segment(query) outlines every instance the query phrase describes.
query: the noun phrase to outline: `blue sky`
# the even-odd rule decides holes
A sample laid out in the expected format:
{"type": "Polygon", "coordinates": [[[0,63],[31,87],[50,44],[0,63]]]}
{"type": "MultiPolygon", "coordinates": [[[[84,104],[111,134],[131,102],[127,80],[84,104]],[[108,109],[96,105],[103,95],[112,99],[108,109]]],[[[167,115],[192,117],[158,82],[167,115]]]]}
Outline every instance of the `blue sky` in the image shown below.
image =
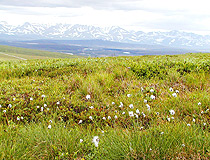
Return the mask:
{"type": "Polygon", "coordinates": [[[210,1],[206,0],[134,0],[32,0],[28,1],[24,0],[0,0],[0,21],[6,21],[11,24],[21,24],[25,22],[38,23],[50,23],[54,24],[56,23],[79,24],[91,25],[103,27],[114,26],[118,26],[132,30],[155,31],[165,31],[176,30],[192,32],[203,34],[210,34],[210,1]]]}

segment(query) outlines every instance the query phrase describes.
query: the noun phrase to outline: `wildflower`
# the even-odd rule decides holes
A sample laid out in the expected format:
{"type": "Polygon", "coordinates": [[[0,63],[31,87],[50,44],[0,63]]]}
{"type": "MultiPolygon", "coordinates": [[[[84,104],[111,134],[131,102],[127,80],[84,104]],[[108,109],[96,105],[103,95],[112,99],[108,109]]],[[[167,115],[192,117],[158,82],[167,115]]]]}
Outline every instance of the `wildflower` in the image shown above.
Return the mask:
{"type": "Polygon", "coordinates": [[[92,109],[95,107],[91,106],[88,108],[92,109]]]}
{"type": "Polygon", "coordinates": [[[151,151],[152,151],[151,147],[150,150],[151,151]]]}
{"type": "Polygon", "coordinates": [[[154,97],[156,96],[152,95],[149,97],[153,100],[156,98],[154,97]]]}
{"type": "Polygon", "coordinates": [[[138,119],[139,116],[135,113],[134,112],[134,116],[138,119]]]}
{"type": "Polygon", "coordinates": [[[52,120],[49,120],[50,123],[52,123],[52,120]]]}
{"type": "Polygon", "coordinates": [[[8,107],[11,108],[12,106],[13,105],[9,104],[8,107]]]}
{"type": "Polygon", "coordinates": [[[142,112],[143,117],[147,116],[142,112]]]}
{"type": "Polygon", "coordinates": [[[45,95],[40,96],[43,98],[45,98],[45,95]]]}
{"type": "Polygon", "coordinates": [[[120,104],[119,108],[120,106],[120,108],[123,107],[123,103],[121,101],[120,104]]]}
{"type": "Polygon", "coordinates": [[[43,112],[44,108],[42,106],[41,108],[41,112],[43,112]]]}
{"type": "Polygon", "coordinates": [[[168,89],[172,92],[173,92],[173,88],[171,87],[168,89]]]}
{"type": "Polygon", "coordinates": [[[25,119],[23,118],[25,117],[21,116],[21,120],[25,119]]]}
{"type": "Polygon", "coordinates": [[[98,136],[94,136],[92,142],[94,143],[95,147],[98,147],[99,141],[100,141],[98,136]]]}
{"type": "Polygon", "coordinates": [[[173,115],[175,114],[175,111],[173,110],[169,110],[170,114],[173,115]]]}
{"type": "Polygon", "coordinates": [[[134,115],[133,111],[129,111],[129,116],[131,117],[135,116],[134,115]]]}
{"type": "Polygon", "coordinates": [[[187,124],[187,126],[192,126],[189,124],[187,124]]]}
{"type": "Polygon", "coordinates": [[[127,94],[127,97],[131,97],[131,94],[127,94]]]}
{"type": "Polygon", "coordinates": [[[6,113],[6,110],[3,110],[3,113],[6,113]]]}
{"type": "Polygon", "coordinates": [[[201,114],[205,113],[203,112],[205,111],[201,111],[201,114]]]}
{"type": "Polygon", "coordinates": [[[2,105],[0,105],[0,108],[2,108],[2,105]]]}
{"type": "Polygon", "coordinates": [[[162,135],[165,133],[163,132],[159,133],[162,135]]]}
{"type": "Polygon", "coordinates": [[[38,109],[39,107],[40,106],[35,107],[38,109]]]}
{"type": "Polygon", "coordinates": [[[156,112],[157,115],[159,115],[159,112],[156,112]]]}
{"type": "Polygon", "coordinates": [[[101,118],[104,120],[106,120],[106,117],[101,118]]]}
{"type": "Polygon", "coordinates": [[[141,130],[145,127],[142,127],[144,126],[140,127],[140,131],[141,130]]]}
{"type": "Polygon", "coordinates": [[[175,93],[172,94],[173,97],[177,97],[177,94],[175,93]]]}
{"type": "Polygon", "coordinates": [[[88,119],[93,120],[93,117],[91,116],[88,117],[90,118],[88,119]]]}
{"type": "Polygon", "coordinates": [[[51,129],[51,125],[48,125],[48,129],[51,129]]]}
{"type": "Polygon", "coordinates": [[[150,92],[153,93],[154,91],[155,90],[151,89],[150,92]]]}
{"type": "Polygon", "coordinates": [[[142,93],[144,90],[142,86],[141,89],[142,93]]]}
{"type": "Polygon", "coordinates": [[[114,118],[117,119],[117,115],[115,115],[114,118]]]}
{"type": "Polygon", "coordinates": [[[47,108],[47,112],[48,111],[51,109],[47,108]]]}
{"type": "Polygon", "coordinates": [[[108,116],[108,119],[111,120],[111,116],[108,116]]]}
{"type": "Polygon", "coordinates": [[[20,117],[17,117],[18,122],[20,119],[20,117]]]}
{"type": "Polygon", "coordinates": [[[192,121],[195,122],[195,121],[194,117],[192,121]]]}
{"type": "Polygon", "coordinates": [[[174,117],[171,117],[172,120],[174,120],[174,117]]]}
{"type": "Polygon", "coordinates": [[[147,103],[146,106],[149,111],[150,109],[150,107],[147,103]]]}
{"type": "Polygon", "coordinates": [[[125,113],[126,112],[122,112],[123,116],[125,113]]]}
{"type": "Polygon", "coordinates": [[[31,97],[30,100],[31,101],[34,99],[31,97]]]}
{"type": "Polygon", "coordinates": [[[132,110],[134,108],[133,104],[130,104],[129,106],[132,110]]]}
{"type": "Polygon", "coordinates": [[[58,101],[57,104],[58,105],[61,103],[58,101]]]}
{"type": "Polygon", "coordinates": [[[13,98],[13,100],[14,102],[16,98],[13,98]]]}
{"type": "Polygon", "coordinates": [[[148,100],[144,99],[144,103],[147,103],[147,101],[148,100]]]}
{"type": "Polygon", "coordinates": [[[80,124],[84,121],[81,120],[77,123],[80,124]]]}
{"type": "Polygon", "coordinates": [[[100,131],[103,133],[104,135],[104,131],[100,131]]]}
{"type": "Polygon", "coordinates": [[[210,110],[208,109],[205,111],[208,112],[210,110]]]}
{"type": "Polygon", "coordinates": [[[112,102],[112,105],[116,104],[114,103],[116,102],[112,102]]]}
{"type": "Polygon", "coordinates": [[[90,95],[86,95],[86,99],[89,100],[90,99],[90,95]]]}
{"type": "Polygon", "coordinates": [[[47,107],[47,104],[44,104],[44,107],[47,107]]]}
{"type": "Polygon", "coordinates": [[[199,102],[198,105],[201,105],[201,102],[199,102]]]}
{"type": "Polygon", "coordinates": [[[182,144],[182,147],[185,147],[185,144],[182,144]]]}
{"type": "Polygon", "coordinates": [[[179,93],[179,90],[175,90],[175,93],[179,93]]]}
{"type": "Polygon", "coordinates": [[[168,118],[167,119],[170,123],[170,118],[168,118]]]}
{"type": "Polygon", "coordinates": [[[137,108],[136,113],[139,114],[140,114],[140,112],[137,108]]]}
{"type": "Polygon", "coordinates": [[[116,113],[119,111],[115,110],[115,114],[116,113]]]}
{"type": "Polygon", "coordinates": [[[207,123],[203,123],[204,127],[206,124],[207,123]]]}
{"type": "Polygon", "coordinates": [[[83,141],[83,139],[80,139],[80,143],[84,142],[83,141]]]}

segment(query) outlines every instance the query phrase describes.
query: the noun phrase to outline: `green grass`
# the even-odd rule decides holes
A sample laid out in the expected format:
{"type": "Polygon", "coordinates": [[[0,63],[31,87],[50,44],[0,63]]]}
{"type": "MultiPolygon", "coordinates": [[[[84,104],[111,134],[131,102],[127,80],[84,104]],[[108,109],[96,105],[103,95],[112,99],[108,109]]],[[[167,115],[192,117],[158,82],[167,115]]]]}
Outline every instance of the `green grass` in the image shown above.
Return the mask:
{"type": "Polygon", "coordinates": [[[161,56],[121,57],[95,58],[55,59],[28,60],[26,61],[1,61],[0,64],[0,141],[0,158],[5,159],[123,159],[210,159],[210,113],[209,109],[210,103],[210,54],[199,54],[169,55],[161,56]],[[99,136],[99,145],[97,148],[92,142],[93,136],[99,136]],[[130,110],[137,114],[132,117],[129,114],[130,110]],[[172,95],[177,89],[179,92],[176,97],[172,95]],[[175,115],[170,114],[170,110],[175,110],[175,115]],[[151,99],[151,95],[155,95],[155,100],[151,99]],[[86,95],[90,95],[90,99],[86,99],[86,95]],[[129,108],[130,104],[133,104],[134,108],[129,108]],[[47,129],[50,124],[52,129],[47,129]],[[123,103],[123,107],[119,107],[121,103],[123,103]],[[152,88],[155,92],[150,92],[152,88]],[[81,119],[82,124],[78,124],[81,119]],[[172,87],[173,91],[168,90],[172,87]],[[151,110],[148,110],[148,104],[151,110]],[[140,113],[136,112],[138,108],[140,113]],[[82,138],[83,142],[79,143],[82,138]],[[147,103],[143,102],[147,99],[147,103]]]}
{"type": "Polygon", "coordinates": [[[41,59],[58,58],[77,58],[80,56],[74,56],[66,54],[54,52],[44,51],[32,49],[21,48],[17,47],[13,47],[4,45],[0,45],[0,56],[0,61],[5,60],[20,60],[17,58],[11,57],[13,56],[22,57],[20,58],[29,59],[41,59]],[[5,55],[1,54],[2,53],[5,53],[9,55],[5,55]],[[7,56],[10,55],[12,56],[7,56]]]}

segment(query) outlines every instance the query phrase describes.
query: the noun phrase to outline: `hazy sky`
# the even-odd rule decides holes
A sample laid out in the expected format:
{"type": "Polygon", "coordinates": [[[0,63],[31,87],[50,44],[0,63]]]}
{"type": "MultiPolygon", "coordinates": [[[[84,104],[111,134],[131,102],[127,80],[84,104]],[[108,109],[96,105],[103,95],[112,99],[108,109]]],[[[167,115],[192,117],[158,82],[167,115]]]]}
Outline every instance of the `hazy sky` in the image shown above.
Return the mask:
{"type": "Polygon", "coordinates": [[[79,24],[85,24],[103,27],[110,26],[119,26],[128,29],[141,30],[146,31],[161,30],[159,31],[179,30],[204,34],[210,34],[210,0],[0,0],[0,21],[6,21],[10,24],[21,24],[25,22],[38,23],[56,23],[79,24]]]}

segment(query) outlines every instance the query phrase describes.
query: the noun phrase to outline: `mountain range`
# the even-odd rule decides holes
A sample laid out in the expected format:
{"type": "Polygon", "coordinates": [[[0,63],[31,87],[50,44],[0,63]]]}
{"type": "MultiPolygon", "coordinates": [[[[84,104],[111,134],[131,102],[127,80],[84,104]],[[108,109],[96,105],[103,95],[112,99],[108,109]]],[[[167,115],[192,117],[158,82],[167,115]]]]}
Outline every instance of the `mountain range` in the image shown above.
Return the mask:
{"type": "Polygon", "coordinates": [[[198,35],[198,34],[179,31],[161,32],[153,32],[133,31],[127,30],[117,26],[103,28],[99,27],[84,25],[57,24],[53,25],[43,24],[32,24],[27,22],[22,25],[15,26],[11,25],[6,22],[0,22],[0,40],[5,40],[9,41],[13,40],[14,41],[19,40],[25,41],[41,39],[56,40],[93,40],[97,39],[98,40],[111,41],[125,43],[129,43],[151,45],[159,45],[163,46],[180,48],[187,49],[193,49],[199,51],[208,51],[210,48],[210,35],[198,35]]]}

